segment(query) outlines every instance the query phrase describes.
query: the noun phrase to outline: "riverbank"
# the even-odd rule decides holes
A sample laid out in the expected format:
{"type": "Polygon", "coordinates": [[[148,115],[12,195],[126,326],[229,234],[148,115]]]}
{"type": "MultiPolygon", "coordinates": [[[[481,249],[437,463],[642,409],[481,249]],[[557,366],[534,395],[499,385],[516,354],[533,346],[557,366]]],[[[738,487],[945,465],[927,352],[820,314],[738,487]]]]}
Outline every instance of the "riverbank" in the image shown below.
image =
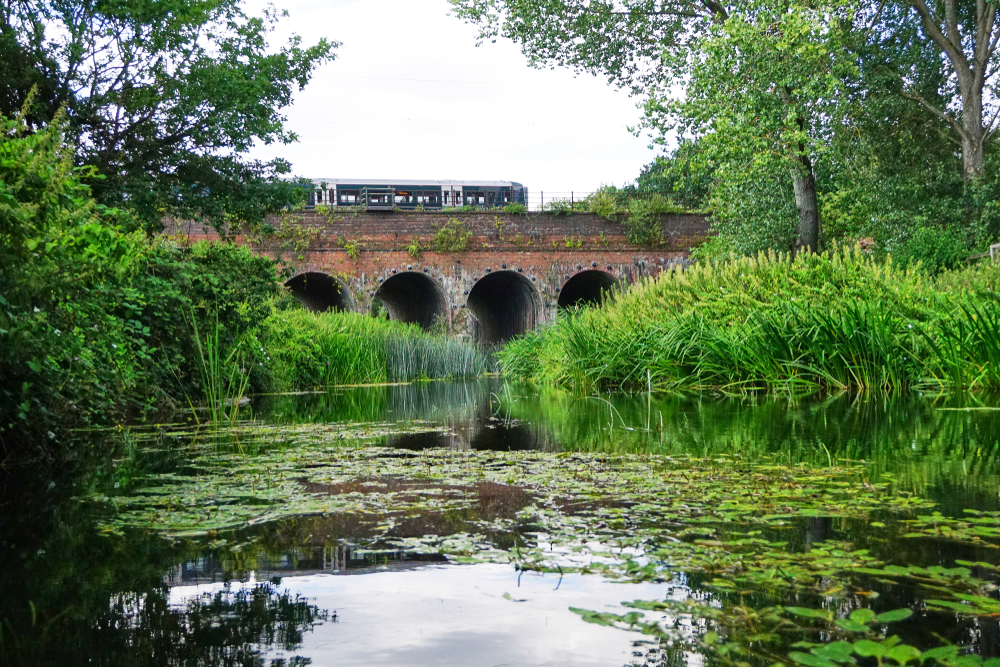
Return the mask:
{"type": "Polygon", "coordinates": [[[98,205],[84,180],[90,173],[73,166],[72,152],[58,123],[29,131],[23,118],[0,118],[0,324],[0,459],[15,450],[56,451],[70,440],[73,429],[134,422],[207,402],[212,418],[235,418],[232,409],[247,392],[300,390],[333,383],[379,382],[480,374],[486,367],[486,356],[462,342],[429,335],[417,327],[353,314],[313,314],[305,311],[281,286],[286,277],[282,264],[227,242],[203,242],[183,246],[144,231],[132,212],[98,205]]]}
{"type": "Polygon", "coordinates": [[[511,379],[573,387],[587,391],[615,387],[633,390],[710,390],[734,393],[765,390],[793,393],[822,390],[993,389],[1000,387],[1000,268],[990,263],[931,276],[916,267],[901,267],[856,249],[839,249],[816,255],[758,255],[667,272],[612,297],[600,308],[583,309],[560,318],[552,325],[511,341],[499,355],[501,370],[511,379]]]}

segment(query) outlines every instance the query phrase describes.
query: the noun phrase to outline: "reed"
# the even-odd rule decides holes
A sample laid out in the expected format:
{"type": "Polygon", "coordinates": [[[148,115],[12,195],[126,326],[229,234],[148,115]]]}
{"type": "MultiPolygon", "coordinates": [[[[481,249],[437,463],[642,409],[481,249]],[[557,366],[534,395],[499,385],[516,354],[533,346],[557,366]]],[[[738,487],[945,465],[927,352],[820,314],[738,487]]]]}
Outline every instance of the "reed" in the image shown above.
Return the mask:
{"type": "Polygon", "coordinates": [[[255,351],[255,370],[259,376],[257,384],[276,391],[290,391],[341,384],[367,384],[453,377],[475,377],[488,370],[488,357],[471,343],[441,335],[432,335],[415,326],[354,313],[315,313],[303,310],[278,310],[273,313],[255,333],[248,346],[255,351]]]}
{"type": "Polygon", "coordinates": [[[553,325],[510,342],[497,356],[503,373],[510,378],[590,389],[610,386],[637,389],[712,389],[732,393],[767,390],[797,393],[822,389],[888,391],[909,388],[1000,388],[1000,268],[991,264],[929,277],[917,267],[897,267],[890,260],[878,261],[856,249],[838,249],[823,254],[792,257],[772,253],[666,272],[613,297],[602,306],[559,317],[553,325]]]}
{"type": "MultiPolygon", "coordinates": [[[[202,340],[196,320],[192,312],[190,322],[196,355],[195,360],[199,373],[200,385],[208,414],[208,422],[214,426],[228,425],[232,427],[238,419],[241,401],[246,394],[250,379],[249,374],[239,367],[239,343],[226,353],[221,343],[222,335],[217,317],[211,330],[202,340]]],[[[195,419],[200,424],[198,412],[189,396],[188,401],[195,419]]]]}

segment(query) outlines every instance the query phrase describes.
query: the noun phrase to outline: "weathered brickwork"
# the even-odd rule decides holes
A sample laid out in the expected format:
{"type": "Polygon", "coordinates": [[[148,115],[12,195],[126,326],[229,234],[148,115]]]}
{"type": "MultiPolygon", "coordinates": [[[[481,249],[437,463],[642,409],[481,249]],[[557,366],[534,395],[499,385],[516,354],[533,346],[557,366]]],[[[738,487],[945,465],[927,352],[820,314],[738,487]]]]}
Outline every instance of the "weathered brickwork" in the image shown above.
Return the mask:
{"type": "MultiPolygon", "coordinates": [[[[522,323],[512,325],[516,331],[554,318],[559,307],[560,294],[588,300],[596,285],[629,284],[655,275],[666,266],[685,261],[690,249],[705,239],[710,230],[703,215],[665,215],[662,219],[665,243],[662,248],[650,249],[627,243],[623,226],[588,213],[563,216],[535,214],[408,212],[379,213],[307,212],[288,215],[269,221],[279,232],[262,242],[245,236],[236,239],[261,253],[285,260],[296,274],[323,274],[334,277],[343,289],[338,307],[367,313],[377,295],[395,316],[414,321],[419,308],[434,308],[453,331],[482,334],[484,309],[513,293],[519,308],[533,310],[522,323]],[[439,225],[457,217],[472,233],[465,252],[436,252],[431,250],[439,225]],[[485,276],[500,273],[507,282],[491,277],[492,291],[473,290],[485,276]],[[416,258],[406,251],[415,238],[422,249],[416,258]],[[418,305],[428,291],[435,292],[418,305]]],[[[170,221],[166,232],[190,241],[217,237],[199,224],[170,221]]]]}

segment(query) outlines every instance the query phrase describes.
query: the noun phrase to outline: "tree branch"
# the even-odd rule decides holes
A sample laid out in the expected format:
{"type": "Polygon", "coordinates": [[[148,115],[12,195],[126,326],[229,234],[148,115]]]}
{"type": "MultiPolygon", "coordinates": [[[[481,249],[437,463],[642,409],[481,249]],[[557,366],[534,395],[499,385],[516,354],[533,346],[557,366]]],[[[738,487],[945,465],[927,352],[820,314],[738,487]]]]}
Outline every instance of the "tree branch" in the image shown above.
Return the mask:
{"type": "Polygon", "coordinates": [[[946,123],[962,136],[965,137],[965,131],[961,124],[949,114],[940,110],[917,93],[902,91],[901,96],[912,101],[916,102],[946,123]]]}
{"type": "Polygon", "coordinates": [[[962,79],[969,77],[969,66],[964,54],[959,46],[953,43],[949,37],[942,33],[936,17],[923,0],[909,0],[911,5],[921,17],[928,34],[948,56],[958,76],[962,79]]]}

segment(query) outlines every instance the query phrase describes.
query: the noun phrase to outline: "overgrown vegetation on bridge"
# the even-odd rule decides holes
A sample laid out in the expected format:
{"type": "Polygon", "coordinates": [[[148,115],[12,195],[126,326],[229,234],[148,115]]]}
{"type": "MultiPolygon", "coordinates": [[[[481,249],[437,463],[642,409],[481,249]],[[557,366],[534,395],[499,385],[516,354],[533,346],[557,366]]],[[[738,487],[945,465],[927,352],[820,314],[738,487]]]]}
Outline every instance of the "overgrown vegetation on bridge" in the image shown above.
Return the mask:
{"type": "Polygon", "coordinates": [[[1000,266],[989,264],[931,276],[919,267],[903,267],[856,249],[840,249],[821,254],[790,256],[772,253],[723,262],[698,264],[687,270],[668,271],[619,295],[600,308],[585,309],[509,343],[498,355],[504,374],[511,378],[591,389],[617,387],[632,389],[708,389],[739,393],[758,389],[793,393],[829,389],[882,391],[909,388],[1000,388],[1000,266]]]}

